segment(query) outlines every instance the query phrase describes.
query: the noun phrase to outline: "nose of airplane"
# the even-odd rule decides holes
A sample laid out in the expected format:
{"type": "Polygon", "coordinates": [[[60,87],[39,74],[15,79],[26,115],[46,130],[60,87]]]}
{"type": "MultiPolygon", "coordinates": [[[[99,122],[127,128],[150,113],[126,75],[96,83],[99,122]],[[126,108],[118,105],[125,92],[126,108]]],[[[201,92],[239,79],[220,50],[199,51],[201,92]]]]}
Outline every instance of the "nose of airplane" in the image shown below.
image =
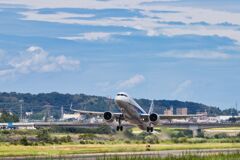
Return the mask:
{"type": "Polygon", "coordinates": [[[117,104],[121,102],[121,97],[120,96],[116,96],[115,99],[115,103],[117,104]]]}
{"type": "Polygon", "coordinates": [[[119,105],[122,103],[123,103],[127,100],[126,97],[120,96],[116,96],[115,99],[115,103],[119,105]]]}
{"type": "Polygon", "coordinates": [[[121,105],[127,103],[125,102],[129,102],[129,98],[127,94],[123,92],[119,92],[115,97],[115,102],[117,105],[121,105]]]}

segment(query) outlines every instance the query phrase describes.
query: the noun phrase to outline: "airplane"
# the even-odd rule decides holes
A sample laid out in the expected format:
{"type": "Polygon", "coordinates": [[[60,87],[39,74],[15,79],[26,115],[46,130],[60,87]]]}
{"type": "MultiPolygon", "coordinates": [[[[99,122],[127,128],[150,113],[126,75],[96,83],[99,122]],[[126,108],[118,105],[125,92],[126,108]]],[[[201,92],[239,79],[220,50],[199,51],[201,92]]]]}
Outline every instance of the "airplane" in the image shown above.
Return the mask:
{"type": "Polygon", "coordinates": [[[160,115],[156,113],[153,112],[154,108],[154,104],[152,100],[148,113],[142,109],[139,104],[125,92],[119,92],[115,97],[115,102],[119,108],[121,112],[119,113],[113,113],[109,111],[103,112],[92,111],[78,110],[72,108],[72,104],[70,107],[70,110],[77,112],[81,114],[86,114],[98,116],[103,116],[104,120],[108,123],[112,123],[115,119],[118,123],[118,125],[116,128],[117,131],[121,131],[123,130],[122,121],[126,121],[139,127],[140,129],[145,130],[148,132],[153,132],[153,126],[158,125],[160,120],[165,119],[171,120],[172,119],[185,119],[189,117],[196,117],[196,115],[160,115]]]}

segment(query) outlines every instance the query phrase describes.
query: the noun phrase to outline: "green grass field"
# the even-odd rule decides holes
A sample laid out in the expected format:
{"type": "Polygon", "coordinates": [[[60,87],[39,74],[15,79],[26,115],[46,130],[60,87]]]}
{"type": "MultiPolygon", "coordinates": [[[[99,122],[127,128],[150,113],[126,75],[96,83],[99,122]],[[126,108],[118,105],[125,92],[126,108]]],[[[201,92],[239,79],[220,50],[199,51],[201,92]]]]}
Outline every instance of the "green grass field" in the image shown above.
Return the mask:
{"type": "Polygon", "coordinates": [[[40,130],[11,130],[2,130],[0,133],[0,157],[25,156],[60,156],[70,154],[98,153],[117,152],[123,152],[146,151],[146,144],[151,143],[150,151],[173,150],[196,149],[213,149],[240,148],[239,136],[228,137],[224,137],[198,138],[192,138],[188,131],[189,130],[184,130],[164,128],[156,128],[160,132],[156,134],[147,134],[137,128],[133,128],[122,132],[105,134],[87,133],[55,132],[44,129],[40,130]],[[71,137],[69,141],[65,141],[67,137],[71,137]]]}
{"type": "MultiPolygon", "coordinates": [[[[56,145],[34,146],[9,145],[2,145],[4,144],[0,145],[0,156],[2,157],[13,156],[40,156],[38,155],[51,156],[55,155],[57,156],[69,154],[95,153],[116,152],[120,152],[141,151],[145,151],[146,149],[146,145],[144,144],[115,144],[109,145],[103,144],[105,145],[97,144],[90,144],[80,145],[72,144],[56,145]]],[[[227,148],[240,148],[240,143],[204,143],[200,144],[155,144],[151,145],[151,151],[169,150],[190,149],[206,149],[227,148]]]]}
{"type": "Polygon", "coordinates": [[[240,158],[240,153],[235,153],[231,154],[227,154],[209,155],[200,156],[198,155],[191,155],[173,156],[169,156],[161,158],[162,157],[136,157],[132,156],[126,157],[121,158],[117,157],[104,158],[104,160],[239,160],[240,158]]]}
{"type": "Polygon", "coordinates": [[[216,128],[206,129],[209,130],[228,130],[226,131],[230,130],[233,130],[240,131],[240,127],[229,127],[225,128],[216,128]]]}

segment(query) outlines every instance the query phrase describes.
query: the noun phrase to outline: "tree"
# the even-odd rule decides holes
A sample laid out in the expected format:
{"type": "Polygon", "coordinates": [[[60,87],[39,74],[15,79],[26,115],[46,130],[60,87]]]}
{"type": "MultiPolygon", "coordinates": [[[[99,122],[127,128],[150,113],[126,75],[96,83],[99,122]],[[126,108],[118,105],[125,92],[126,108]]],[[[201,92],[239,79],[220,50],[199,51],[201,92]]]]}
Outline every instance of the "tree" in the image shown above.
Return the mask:
{"type": "Polygon", "coordinates": [[[37,137],[39,140],[40,141],[48,143],[51,143],[52,141],[51,137],[49,133],[49,130],[47,129],[40,129],[38,133],[37,132],[37,137]]]}
{"type": "Polygon", "coordinates": [[[25,145],[25,146],[29,145],[29,143],[26,137],[24,136],[21,140],[20,138],[20,143],[21,145],[25,145]]]}
{"type": "Polygon", "coordinates": [[[4,110],[0,113],[2,113],[0,117],[0,121],[1,123],[12,122],[18,122],[19,120],[19,119],[15,114],[11,114],[7,112],[4,110]]]}

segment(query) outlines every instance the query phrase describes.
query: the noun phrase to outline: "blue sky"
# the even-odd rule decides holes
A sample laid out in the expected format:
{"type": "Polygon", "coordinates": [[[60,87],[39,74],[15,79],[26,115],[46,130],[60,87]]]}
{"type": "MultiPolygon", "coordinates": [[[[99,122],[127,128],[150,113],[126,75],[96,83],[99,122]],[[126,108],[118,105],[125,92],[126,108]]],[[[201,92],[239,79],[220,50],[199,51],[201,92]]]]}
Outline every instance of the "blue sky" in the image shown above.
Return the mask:
{"type": "Polygon", "coordinates": [[[42,92],[81,93],[113,97],[119,91],[125,91],[135,98],[166,99],[200,102],[209,105],[225,108],[233,107],[236,101],[240,101],[240,18],[240,2],[233,0],[228,1],[222,0],[203,0],[199,1],[191,0],[127,0],[88,0],[84,1],[68,0],[36,0],[32,1],[24,0],[0,0],[0,85],[1,91],[8,91],[38,93],[42,92]]]}

